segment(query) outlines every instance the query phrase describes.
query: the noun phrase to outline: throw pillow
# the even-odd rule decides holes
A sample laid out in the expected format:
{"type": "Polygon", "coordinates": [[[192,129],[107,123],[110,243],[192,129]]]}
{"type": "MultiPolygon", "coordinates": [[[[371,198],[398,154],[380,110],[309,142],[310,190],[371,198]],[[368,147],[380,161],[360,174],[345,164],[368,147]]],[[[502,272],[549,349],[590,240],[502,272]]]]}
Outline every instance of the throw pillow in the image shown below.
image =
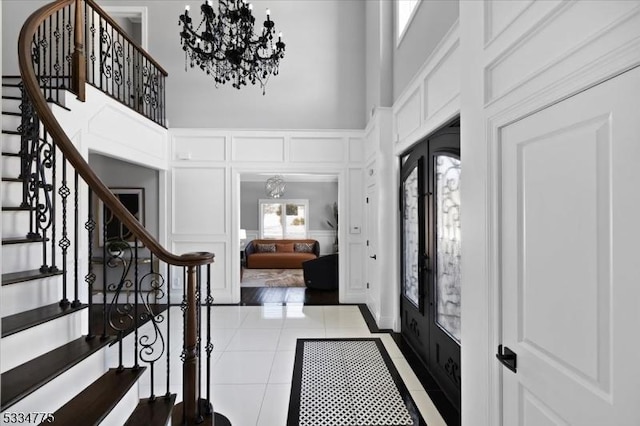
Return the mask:
{"type": "Polygon", "coordinates": [[[292,253],[294,252],[293,243],[276,243],[276,252],[283,253],[292,253]]]}
{"type": "Polygon", "coordinates": [[[265,244],[257,243],[256,245],[255,243],[256,252],[261,253],[274,253],[276,252],[276,248],[275,244],[265,244]]]}
{"type": "Polygon", "coordinates": [[[294,252],[303,253],[313,253],[314,244],[312,243],[294,243],[294,252]]]}

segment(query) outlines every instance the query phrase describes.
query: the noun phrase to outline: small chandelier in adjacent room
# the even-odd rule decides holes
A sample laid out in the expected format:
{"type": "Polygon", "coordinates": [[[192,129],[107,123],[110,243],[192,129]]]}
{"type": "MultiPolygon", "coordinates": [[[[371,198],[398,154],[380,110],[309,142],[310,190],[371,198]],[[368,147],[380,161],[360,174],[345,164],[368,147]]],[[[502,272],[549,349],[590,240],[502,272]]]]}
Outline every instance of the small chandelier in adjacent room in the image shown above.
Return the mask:
{"type": "Polygon", "coordinates": [[[280,198],[284,193],[286,185],[284,180],[281,176],[277,175],[270,178],[266,181],[265,188],[267,196],[271,198],[280,198]]]}
{"type": "Polygon", "coordinates": [[[266,19],[259,33],[254,33],[255,18],[252,13],[253,5],[243,0],[218,0],[218,9],[216,14],[211,0],[206,0],[201,6],[202,20],[197,28],[193,29],[192,18],[189,13],[190,7],[186,6],[185,13],[179,17],[182,29],[180,33],[182,46],[186,56],[186,62],[192,67],[198,67],[214,78],[216,86],[230,82],[232,86],[238,89],[245,85],[259,83],[265,94],[265,86],[270,76],[279,74],[279,61],[284,57],[285,44],[282,40],[282,33],[279,34],[276,41],[274,21],[270,19],[270,10],[266,9],[266,19]]]}

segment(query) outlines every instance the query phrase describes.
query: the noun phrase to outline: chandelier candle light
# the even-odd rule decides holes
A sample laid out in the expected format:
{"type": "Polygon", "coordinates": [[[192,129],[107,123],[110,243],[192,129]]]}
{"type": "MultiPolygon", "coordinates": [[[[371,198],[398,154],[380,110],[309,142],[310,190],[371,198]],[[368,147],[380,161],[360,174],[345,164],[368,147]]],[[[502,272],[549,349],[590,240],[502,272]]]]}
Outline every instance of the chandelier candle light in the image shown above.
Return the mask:
{"type": "Polygon", "coordinates": [[[180,15],[181,43],[185,52],[185,70],[188,63],[192,68],[197,66],[215,79],[216,87],[231,81],[232,86],[238,89],[250,82],[254,85],[259,83],[265,95],[265,86],[270,76],[279,74],[279,61],[284,57],[285,45],[280,32],[275,42],[275,23],[271,20],[269,8],[266,12],[266,19],[259,34],[254,33],[255,18],[252,13],[253,5],[243,0],[218,0],[218,10],[216,15],[211,0],[206,0],[201,6],[202,20],[197,28],[193,28],[190,6],[186,5],[184,14],[180,15]]]}

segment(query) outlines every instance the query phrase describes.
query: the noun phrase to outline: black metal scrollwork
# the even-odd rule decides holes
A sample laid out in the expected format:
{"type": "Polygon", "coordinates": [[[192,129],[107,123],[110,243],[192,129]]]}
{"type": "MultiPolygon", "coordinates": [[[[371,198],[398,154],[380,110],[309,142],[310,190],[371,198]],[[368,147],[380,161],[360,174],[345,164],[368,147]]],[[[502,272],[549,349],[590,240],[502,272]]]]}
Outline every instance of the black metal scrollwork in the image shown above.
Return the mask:
{"type": "Polygon", "coordinates": [[[454,361],[451,357],[449,357],[444,367],[444,369],[448,375],[449,379],[451,379],[459,387],[461,382],[460,373],[460,368],[459,364],[454,361]]]}

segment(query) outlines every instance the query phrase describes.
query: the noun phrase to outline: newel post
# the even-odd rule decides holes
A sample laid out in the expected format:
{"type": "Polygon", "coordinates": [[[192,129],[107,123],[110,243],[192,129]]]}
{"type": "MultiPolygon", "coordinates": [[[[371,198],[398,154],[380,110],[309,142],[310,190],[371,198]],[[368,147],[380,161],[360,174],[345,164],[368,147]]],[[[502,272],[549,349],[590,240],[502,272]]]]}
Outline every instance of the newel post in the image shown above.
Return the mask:
{"type": "Polygon", "coordinates": [[[185,356],[183,366],[183,411],[185,424],[190,425],[200,423],[202,420],[199,413],[198,407],[200,396],[200,391],[197,380],[198,376],[198,324],[196,286],[196,267],[190,265],[187,269],[186,298],[187,307],[185,318],[186,323],[184,340],[185,352],[185,356]]]}
{"type": "Polygon", "coordinates": [[[74,50],[72,57],[72,65],[71,88],[73,92],[77,95],[78,100],[85,102],[86,65],[86,60],[84,50],[84,17],[82,0],[76,0],[75,5],[74,47],[74,50]]]}

